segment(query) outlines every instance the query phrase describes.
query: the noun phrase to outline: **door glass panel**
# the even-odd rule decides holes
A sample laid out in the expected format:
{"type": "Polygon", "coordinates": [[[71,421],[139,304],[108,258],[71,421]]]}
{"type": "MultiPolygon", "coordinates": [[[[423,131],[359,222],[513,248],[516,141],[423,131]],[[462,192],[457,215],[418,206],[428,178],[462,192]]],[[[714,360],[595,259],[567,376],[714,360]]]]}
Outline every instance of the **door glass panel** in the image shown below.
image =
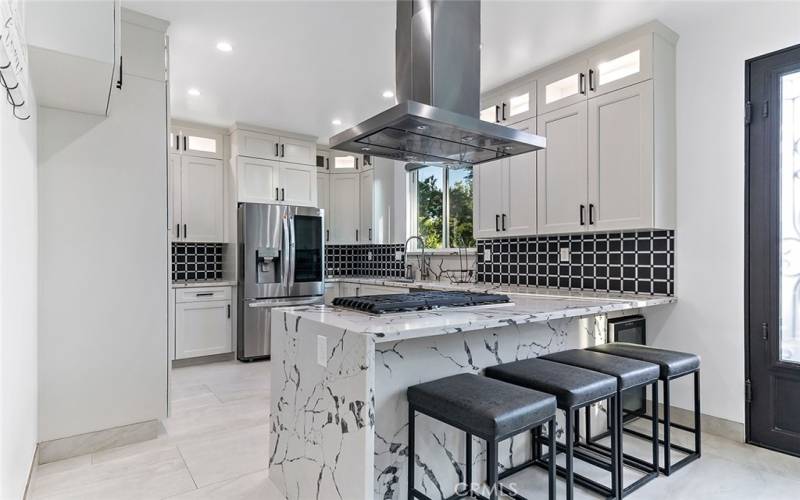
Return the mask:
{"type": "Polygon", "coordinates": [[[604,85],[637,73],[640,71],[640,51],[637,50],[624,55],[603,63],[598,64],[598,81],[599,85],[604,85]]]}
{"type": "Polygon", "coordinates": [[[323,260],[322,247],[322,218],[315,216],[304,216],[296,215],[294,219],[295,233],[295,282],[317,282],[322,281],[322,264],[323,260]]]}
{"type": "Polygon", "coordinates": [[[189,150],[213,153],[217,153],[217,141],[211,138],[196,136],[192,136],[187,136],[188,146],[187,144],[189,150]]]}
{"type": "Polygon", "coordinates": [[[510,108],[510,116],[515,116],[520,114],[527,113],[530,109],[529,103],[530,99],[530,95],[528,91],[523,94],[511,97],[509,102],[510,108]]]}
{"type": "Polygon", "coordinates": [[[781,254],[780,287],[780,306],[781,361],[800,363],[800,71],[781,76],[780,177],[780,250],[781,254]]]}
{"type": "Polygon", "coordinates": [[[559,100],[580,93],[580,74],[577,73],[546,85],[545,90],[545,102],[548,104],[559,100]]]}
{"type": "Polygon", "coordinates": [[[480,111],[480,119],[484,121],[495,123],[497,120],[496,108],[493,104],[492,106],[486,108],[480,111]]]}
{"type": "Polygon", "coordinates": [[[334,159],[334,169],[355,169],[355,156],[336,156],[334,159]]]}

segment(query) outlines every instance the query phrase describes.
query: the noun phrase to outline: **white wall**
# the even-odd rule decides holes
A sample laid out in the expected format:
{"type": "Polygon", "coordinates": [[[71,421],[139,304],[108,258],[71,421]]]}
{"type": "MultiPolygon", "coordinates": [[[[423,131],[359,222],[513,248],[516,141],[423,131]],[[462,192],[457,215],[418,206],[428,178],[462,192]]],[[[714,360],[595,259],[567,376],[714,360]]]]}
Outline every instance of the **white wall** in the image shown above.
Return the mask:
{"type": "Polygon", "coordinates": [[[137,55],[126,59],[123,90],[114,92],[109,118],[41,107],[39,121],[39,348],[39,440],[44,441],[164,417],[167,403],[167,250],[166,87],[163,78],[163,32],[133,27],[123,21],[123,47],[137,55]],[[145,77],[159,73],[152,68],[161,63],[161,80],[145,77]]]}
{"type": "MultiPolygon", "coordinates": [[[[648,335],[652,345],[695,352],[702,356],[702,404],[704,413],[744,423],[744,298],[743,294],[744,246],[744,62],[749,58],[800,43],[800,3],[765,3],[728,4],[702,9],[680,4],[666,9],[659,19],[681,35],[677,47],[677,165],[676,293],[680,301],[673,307],[648,314],[648,335]]],[[[692,402],[688,384],[683,384],[675,396],[675,404],[690,409],[692,402]]]]}
{"type": "MultiPolygon", "coordinates": [[[[35,452],[37,440],[37,180],[36,112],[35,101],[30,109],[32,116],[28,121],[15,120],[9,107],[3,98],[0,105],[0,500],[18,500],[22,497],[35,452]]],[[[34,97],[31,89],[29,99],[34,97]]]]}

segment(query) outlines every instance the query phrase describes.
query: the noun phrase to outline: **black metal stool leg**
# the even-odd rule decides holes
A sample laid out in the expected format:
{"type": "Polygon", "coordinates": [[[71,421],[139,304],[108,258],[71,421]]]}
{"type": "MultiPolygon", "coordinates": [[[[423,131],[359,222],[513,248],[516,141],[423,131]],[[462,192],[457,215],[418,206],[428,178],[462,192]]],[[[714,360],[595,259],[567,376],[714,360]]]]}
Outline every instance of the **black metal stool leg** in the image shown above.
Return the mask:
{"type": "Polygon", "coordinates": [[[695,407],[694,420],[695,436],[694,434],[695,442],[695,450],[699,458],[701,454],[701,421],[700,398],[700,372],[698,369],[694,374],[694,403],[695,407]]]}
{"type": "Polygon", "coordinates": [[[652,432],[652,455],[653,470],[657,475],[659,471],[659,451],[658,412],[658,380],[651,385],[652,413],[653,413],[651,433],[652,432]]]}
{"type": "Polygon", "coordinates": [[[490,493],[489,500],[496,500],[498,497],[499,484],[498,483],[498,443],[495,441],[487,441],[487,484],[490,493]]]}
{"type": "Polygon", "coordinates": [[[471,496],[472,488],[472,436],[470,433],[466,433],[466,450],[465,454],[466,482],[466,490],[471,496]]]}
{"type": "Polygon", "coordinates": [[[532,458],[534,461],[539,459],[541,456],[541,445],[540,441],[541,431],[541,427],[537,427],[531,430],[531,448],[532,458]]]}
{"type": "Polygon", "coordinates": [[[593,441],[591,433],[591,412],[592,404],[585,406],[585,435],[584,439],[587,444],[592,444],[593,441]]]}
{"type": "Polygon", "coordinates": [[[672,472],[671,467],[671,446],[670,431],[671,427],[670,410],[670,381],[666,380],[664,383],[664,397],[663,395],[664,417],[663,421],[664,423],[664,467],[665,475],[669,476],[672,472]]]}
{"type": "Polygon", "coordinates": [[[574,452],[573,447],[574,443],[572,438],[573,436],[573,421],[574,413],[572,409],[567,409],[565,412],[565,435],[566,457],[566,478],[567,500],[572,500],[574,493],[574,484],[573,461],[574,452]]]}
{"type": "Polygon", "coordinates": [[[409,404],[408,427],[408,467],[407,482],[408,498],[413,500],[417,497],[414,492],[415,478],[414,480],[415,457],[415,448],[414,444],[415,434],[415,409],[409,404]]]}
{"type": "Polygon", "coordinates": [[[548,454],[549,458],[548,469],[548,486],[549,500],[555,500],[556,494],[556,441],[555,418],[554,416],[548,424],[548,454]]]}
{"type": "Polygon", "coordinates": [[[618,459],[619,437],[618,429],[616,429],[617,415],[617,397],[612,397],[608,400],[607,409],[610,419],[606,420],[611,422],[610,436],[611,444],[610,450],[611,474],[611,487],[613,498],[621,498],[622,485],[620,483],[620,476],[617,471],[620,466],[618,459]]]}

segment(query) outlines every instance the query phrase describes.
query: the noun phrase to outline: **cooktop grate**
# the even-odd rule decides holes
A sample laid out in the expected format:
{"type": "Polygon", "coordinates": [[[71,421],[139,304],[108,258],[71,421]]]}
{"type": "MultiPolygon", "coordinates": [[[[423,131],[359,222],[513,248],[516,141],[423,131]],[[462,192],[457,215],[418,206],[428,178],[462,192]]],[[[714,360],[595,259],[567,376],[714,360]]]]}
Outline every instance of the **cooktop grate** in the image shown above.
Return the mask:
{"type": "Polygon", "coordinates": [[[509,296],[496,294],[453,291],[423,291],[412,293],[376,295],[360,297],[339,297],[334,299],[333,305],[375,314],[427,310],[444,307],[459,307],[506,303],[510,301],[509,296]]]}

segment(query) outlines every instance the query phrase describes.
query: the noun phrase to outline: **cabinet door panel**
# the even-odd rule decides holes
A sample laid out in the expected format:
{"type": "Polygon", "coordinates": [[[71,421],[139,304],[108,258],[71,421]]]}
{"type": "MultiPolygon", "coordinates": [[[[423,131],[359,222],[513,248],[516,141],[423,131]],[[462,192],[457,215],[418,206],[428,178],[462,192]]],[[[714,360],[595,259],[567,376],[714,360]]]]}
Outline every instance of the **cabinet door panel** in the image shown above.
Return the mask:
{"type": "Polygon", "coordinates": [[[239,156],[237,160],[238,194],[238,202],[275,203],[278,199],[277,193],[280,163],[276,161],[251,158],[239,156]]]}
{"type": "Polygon", "coordinates": [[[316,166],[288,164],[281,163],[279,174],[279,182],[281,190],[281,202],[292,205],[315,206],[317,201],[316,166]]]}
{"type": "Polygon", "coordinates": [[[502,159],[473,166],[474,205],[473,210],[474,238],[498,237],[502,234],[499,230],[499,219],[504,210],[504,197],[503,188],[504,170],[507,164],[508,159],[502,159]]]}
{"type": "Polygon", "coordinates": [[[314,165],[315,161],[316,147],[314,143],[290,138],[281,137],[280,142],[281,148],[280,153],[281,157],[281,161],[306,165],[314,165]]]}
{"type": "Polygon", "coordinates": [[[185,236],[182,238],[188,241],[207,242],[224,242],[223,202],[224,198],[224,173],[222,160],[183,156],[181,160],[181,221],[185,236]]]}
{"type": "Polygon", "coordinates": [[[537,213],[539,234],[567,233],[583,231],[585,227],[580,224],[580,207],[587,204],[587,102],[581,102],[571,106],[537,117],[537,133],[546,137],[548,147],[537,152],[538,183],[537,181],[538,205],[537,213]]]}
{"type": "Polygon", "coordinates": [[[553,111],[578,102],[586,100],[587,83],[586,78],[588,70],[588,61],[584,59],[578,59],[562,63],[537,77],[538,115],[553,111]]]}
{"type": "Polygon", "coordinates": [[[359,241],[369,243],[373,243],[373,191],[374,175],[372,170],[360,172],[359,177],[360,186],[359,191],[360,204],[359,202],[359,216],[360,224],[359,241]]]}
{"type": "Polygon", "coordinates": [[[330,196],[331,212],[331,244],[349,244],[356,243],[356,233],[359,227],[359,174],[337,174],[331,176],[330,196]]]}
{"type": "Polygon", "coordinates": [[[254,158],[271,159],[277,159],[280,153],[279,144],[279,138],[276,136],[252,132],[241,130],[237,130],[233,135],[234,146],[236,150],[235,154],[254,158]]]}
{"type": "Polygon", "coordinates": [[[181,127],[181,139],[180,148],[183,154],[218,159],[222,159],[223,155],[223,135],[198,129],[194,129],[181,127]]]}
{"type": "Polygon", "coordinates": [[[176,304],[175,359],[181,359],[231,352],[232,348],[231,336],[230,301],[209,301],[207,302],[192,302],[176,304]]]}
{"type": "Polygon", "coordinates": [[[504,123],[510,124],[517,123],[535,116],[536,114],[536,81],[531,81],[514,88],[504,93],[504,96],[500,111],[501,119],[504,123]]]}
{"type": "MultiPolygon", "coordinates": [[[[504,235],[512,236],[536,234],[537,224],[536,216],[537,206],[536,201],[537,197],[536,188],[537,183],[536,162],[536,152],[514,156],[508,159],[504,180],[505,190],[504,213],[506,217],[504,235]]],[[[531,133],[535,133],[535,119],[529,119],[512,127],[531,133]]],[[[504,225],[501,217],[501,230],[504,225]]]]}
{"type": "Polygon", "coordinates": [[[653,226],[653,108],[652,81],[648,81],[589,100],[589,201],[593,206],[593,218],[591,228],[598,230],[616,230],[649,228],[653,226]]]}
{"type": "Polygon", "coordinates": [[[170,154],[168,160],[168,192],[169,196],[168,207],[168,221],[169,233],[173,241],[180,240],[182,233],[182,225],[180,228],[181,220],[181,157],[177,154],[170,154]]]}
{"type": "Polygon", "coordinates": [[[624,43],[616,44],[611,48],[604,48],[595,52],[590,58],[591,81],[589,87],[589,93],[590,97],[606,93],[644,81],[652,77],[652,54],[653,34],[649,33],[624,43]]]}
{"type": "Polygon", "coordinates": [[[333,152],[330,160],[331,164],[331,173],[350,173],[355,172],[362,166],[361,163],[362,160],[361,155],[346,153],[333,152]]]}
{"type": "Polygon", "coordinates": [[[330,193],[330,175],[325,173],[317,172],[317,207],[324,210],[325,238],[326,243],[330,241],[330,222],[331,218],[329,197],[330,193]]]}

